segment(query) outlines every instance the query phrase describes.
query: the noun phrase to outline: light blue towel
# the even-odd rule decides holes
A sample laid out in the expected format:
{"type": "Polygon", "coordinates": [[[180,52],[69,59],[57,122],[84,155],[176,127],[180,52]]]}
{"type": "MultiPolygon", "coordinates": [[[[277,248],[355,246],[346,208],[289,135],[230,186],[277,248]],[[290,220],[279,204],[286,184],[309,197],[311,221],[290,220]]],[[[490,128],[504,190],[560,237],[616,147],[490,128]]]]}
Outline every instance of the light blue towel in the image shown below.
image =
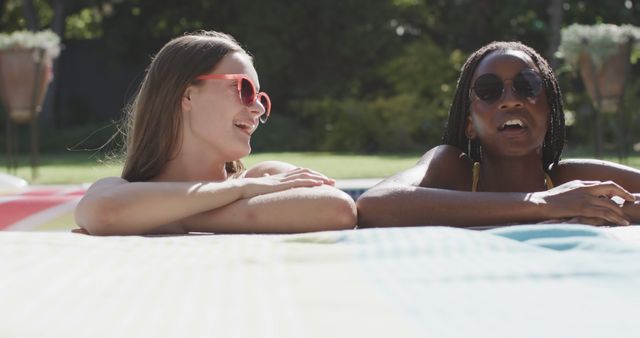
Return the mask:
{"type": "Polygon", "coordinates": [[[570,250],[581,250],[595,252],[624,251],[636,252],[639,247],[612,239],[609,234],[597,227],[573,224],[534,224],[530,225],[512,226],[487,230],[486,232],[521,242],[559,251],[570,250]]]}
{"type": "Polygon", "coordinates": [[[346,242],[359,246],[360,260],[372,286],[385,295],[388,302],[411,318],[415,329],[428,337],[640,337],[640,248],[612,238],[598,228],[579,225],[521,225],[483,231],[438,227],[371,229],[350,233],[346,242]]]}

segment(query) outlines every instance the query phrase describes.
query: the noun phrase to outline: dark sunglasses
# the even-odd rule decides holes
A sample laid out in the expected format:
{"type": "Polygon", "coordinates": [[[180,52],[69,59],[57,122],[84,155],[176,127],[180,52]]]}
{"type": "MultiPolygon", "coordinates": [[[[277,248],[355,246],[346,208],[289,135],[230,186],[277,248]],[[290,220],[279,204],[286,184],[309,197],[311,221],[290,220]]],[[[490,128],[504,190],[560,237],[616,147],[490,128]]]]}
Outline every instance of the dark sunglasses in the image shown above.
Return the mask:
{"type": "Polygon", "coordinates": [[[243,104],[247,106],[252,106],[257,100],[264,108],[265,112],[259,118],[261,123],[266,123],[270,115],[271,107],[271,102],[269,96],[264,92],[257,92],[254,83],[244,74],[211,74],[207,75],[202,75],[197,77],[196,80],[223,79],[232,79],[237,80],[237,85],[239,96],[243,104]]]}
{"type": "MultiPolygon", "coordinates": [[[[542,77],[535,71],[531,69],[525,69],[520,72],[513,78],[511,87],[515,95],[521,99],[535,99],[540,94],[543,83],[542,77]]],[[[505,81],[495,74],[488,73],[480,76],[476,79],[472,87],[473,93],[481,100],[490,103],[494,102],[500,99],[504,93],[505,81]]]]}

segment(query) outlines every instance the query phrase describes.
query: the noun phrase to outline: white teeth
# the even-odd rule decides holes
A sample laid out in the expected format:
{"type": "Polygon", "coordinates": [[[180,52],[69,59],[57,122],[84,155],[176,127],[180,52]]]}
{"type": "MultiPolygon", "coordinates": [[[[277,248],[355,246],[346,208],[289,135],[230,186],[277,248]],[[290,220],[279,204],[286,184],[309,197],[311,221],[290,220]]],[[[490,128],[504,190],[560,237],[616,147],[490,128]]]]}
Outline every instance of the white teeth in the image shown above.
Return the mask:
{"type": "Polygon", "coordinates": [[[251,131],[252,131],[255,129],[256,125],[251,123],[239,121],[234,121],[234,125],[237,127],[251,131]]]}
{"type": "Polygon", "coordinates": [[[502,129],[503,128],[510,126],[517,126],[524,127],[524,123],[519,119],[513,119],[511,120],[507,121],[502,125],[502,129]]]}

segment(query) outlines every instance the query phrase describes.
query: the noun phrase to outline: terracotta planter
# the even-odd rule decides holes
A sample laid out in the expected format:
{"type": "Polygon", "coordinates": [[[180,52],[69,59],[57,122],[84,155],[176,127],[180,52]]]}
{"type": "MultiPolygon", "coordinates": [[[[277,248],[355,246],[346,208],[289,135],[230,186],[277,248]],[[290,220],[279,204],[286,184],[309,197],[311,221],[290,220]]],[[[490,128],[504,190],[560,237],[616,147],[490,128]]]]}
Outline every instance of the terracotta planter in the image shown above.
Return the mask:
{"type": "Polygon", "coordinates": [[[17,123],[25,123],[38,116],[42,106],[48,85],[51,79],[51,61],[44,58],[40,50],[36,49],[27,49],[16,48],[0,51],[0,97],[11,120],[17,123]]]}
{"type": "Polygon", "coordinates": [[[579,64],[581,77],[594,106],[599,108],[601,112],[611,113],[617,111],[622,97],[624,93],[624,86],[627,75],[630,69],[630,42],[619,46],[619,52],[612,56],[597,70],[595,66],[587,52],[583,52],[580,56],[579,64]]]}

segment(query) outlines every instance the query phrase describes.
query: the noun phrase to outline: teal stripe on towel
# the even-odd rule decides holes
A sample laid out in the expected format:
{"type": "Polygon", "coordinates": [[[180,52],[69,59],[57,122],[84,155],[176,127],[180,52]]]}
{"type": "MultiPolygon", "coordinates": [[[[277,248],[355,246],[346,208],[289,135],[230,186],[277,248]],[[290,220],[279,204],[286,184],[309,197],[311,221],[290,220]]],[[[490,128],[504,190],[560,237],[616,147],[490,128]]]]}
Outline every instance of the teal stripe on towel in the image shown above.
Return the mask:
{"type": "Polygon", "coordinates": [[[572,250],[583,250],[597,252],[615,252],[638,251],[638,248],[622,242],[613,239],[604,231],[596,227],[586,225],[572,224],[533,224],[496,228],[484,231],[492,234],[525,243],[549,249],[561,251],[572,250]]]}

